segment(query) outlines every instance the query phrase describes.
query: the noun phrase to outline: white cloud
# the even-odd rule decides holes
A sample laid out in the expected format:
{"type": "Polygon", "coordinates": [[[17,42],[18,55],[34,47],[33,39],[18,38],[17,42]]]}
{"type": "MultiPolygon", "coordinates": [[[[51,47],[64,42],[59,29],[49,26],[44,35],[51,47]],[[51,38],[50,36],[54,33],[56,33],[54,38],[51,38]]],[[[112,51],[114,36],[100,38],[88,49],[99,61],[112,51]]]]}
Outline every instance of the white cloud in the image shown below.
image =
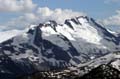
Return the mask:
{"type": "Polygon", "coordinates": [[[111,16],[101,21],[103,24],[107,25],[116,26],[120,26],[120,10],[117,10],[116,13],[116,15],[111,16]]]}
{"type": "Polygon", "coordinates": [[[35,7],[37,5],[33,3],[32,0],[0,0],[0,12],[21,12],[19,11],[24,12],[25,12],[28,11],[26,12],[33,10],[35,7]]]}
{"type": "Polygon", "coordinates": [[[2,25],[0,25],[0,32],[6,30],[7,27],[2,25]]]}
{"type": "Polygon", "coordinates": [[[39,17],[41,22],[44,22],[50,20],[54,20],[59,23],[63,23],[65,20],[66,19],[67,19],[78,16],[85,16],[86,14],[82,12],[77,12],[73,11],[70,9],[62,9],[58,8],[54,10],[49,9],[48,7],[43,7],[45,8],[38,8],[37,13],[38,18],[39,17]]]}
{"type": "MultiPolygon", "coordinates": [[[[31,13],[25,13],[24,15],[20,16],[17,18],[12,19],[3,26],[7,26],[3,28],[6,28],[6,30],[15,29],[25,29],[23,28],[27,27],[32,24],[37,23],[38,18],[37,17],[35,14],[31,13]]],[[[0,29],[2,29],[1,27],[0,29]]]]}
{"type": "MultiPolygon", "coordinates": [[[[58,23],[60,23],[58,24],[64,23],[65,19],[67,19],[78,16],[85,16],[86,14],[82,12],[75,12],[69,9],[58,9],[52,10],[46,7],[42,7],[44,8],[38,8],[36,12],[32,13],[24,13],[24,15],[20,16],[17,18],[15,18],[10,21],[3,26],[7,26],[3,28],[6,28],[7,30],[10,29],[16,29],[14,28],[18,29],[22,29],[27,27],[31,24],[37,24],[45,22],[50,20],[54,20],[58,23]]],[[[1,26],[0,29],[2,29],[1,26]]]]}

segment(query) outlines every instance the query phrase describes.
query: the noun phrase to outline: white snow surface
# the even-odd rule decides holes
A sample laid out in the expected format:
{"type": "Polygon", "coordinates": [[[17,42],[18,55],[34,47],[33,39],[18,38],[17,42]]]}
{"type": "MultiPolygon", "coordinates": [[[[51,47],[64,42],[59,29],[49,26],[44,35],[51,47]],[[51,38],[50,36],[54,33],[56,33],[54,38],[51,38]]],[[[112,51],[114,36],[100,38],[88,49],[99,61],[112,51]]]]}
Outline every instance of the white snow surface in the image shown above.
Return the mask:
{"type": "Polygon", "coordinates": [[[21,30],[12,30],[8,31],[0,32],[0,43],[5,41],[13,37],[23,33],[25,31],[21,30]]]}

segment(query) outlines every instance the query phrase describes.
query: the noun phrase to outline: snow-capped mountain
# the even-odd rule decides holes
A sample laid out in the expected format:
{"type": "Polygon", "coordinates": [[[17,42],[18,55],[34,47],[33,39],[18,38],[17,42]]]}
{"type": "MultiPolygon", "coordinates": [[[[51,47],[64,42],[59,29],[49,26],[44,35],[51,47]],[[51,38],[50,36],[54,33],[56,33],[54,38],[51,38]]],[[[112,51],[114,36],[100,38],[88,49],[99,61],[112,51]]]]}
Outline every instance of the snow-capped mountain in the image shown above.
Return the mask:
{"type": "Polygon", "coordinates": [[[106,29],[97,23],[93,19],[86,16],[79,16],[81,17],[76,17],[71,19],[67,19],[64,24],[58,24],[54,21],[50,20],[49,22],[38,24],[40,25],[31,25],[26,32],[23,33],[13,37],[12,38],[5,41],[0,44],[0,74],[2,74],[6,75],[6,73],[13,77],[12,75],[14,75],[19,76],[23,74],[27,74],[35,72],[38,70],[47,70],[59,68],[63,68],[71,66],[76,66],[79,64],[87,63],[88,61],[101,57],[114,51],[116,51],[120,50],[120,38],[111,33],[106,29]],[[9,64],[12,66],[7,66],[9,64]]]}

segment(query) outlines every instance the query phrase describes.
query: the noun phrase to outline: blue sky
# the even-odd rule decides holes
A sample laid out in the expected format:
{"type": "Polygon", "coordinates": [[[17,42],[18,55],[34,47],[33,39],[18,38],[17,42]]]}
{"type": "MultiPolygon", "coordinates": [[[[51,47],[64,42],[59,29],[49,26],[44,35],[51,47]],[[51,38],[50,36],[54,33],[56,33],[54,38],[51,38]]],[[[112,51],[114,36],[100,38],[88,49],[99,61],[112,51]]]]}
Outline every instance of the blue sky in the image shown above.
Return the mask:
{"type": "MultiPolygon", "coordinates": [[[[40,16],[44,14],[40,11],[39,17],[38,14],[38,10],[39,8],[43,8],[42,10],[44,12],[49,11],[49,13],[52,12],[56,12],[55,9],[60,9],[61,13],[60,17],[61,15],[62,17],[62,13],[67,15],[68,12],[69,16],[71,12],[71,16],[75,15],[79,15],[79,13],[83,13],[87,14],[87,16],[91,17],[97,20],[99,20],[106,26],[115,26],[111,28],[113,28],[117,26],[117,28],[120,28],[120,0],[0,0],[1,5],[0,6],[0,31],[5,30],[7,29],[5,28],[13,29],[21,29],[25,28],[25,25],[33,23],[35,23],[35,21],[38,21],[38,18],[35,17],[37,17],[45,19],[45,20],[50,18],[51,16],[54,17],[52,14],[45,18],[42,16],[40,16]],[[31,21],[28,21],[28,19],[24,17],[28,17],[30,16],[31,21]],[[14,23],[20,23],[20,26],[18,26],[14,23]],[[68,10],[73,10],[71,11],[63,11],[67,9],[68,10]],[[43,7],[48,7],[46,8],[43,7]]],[[[41,21],[43,21],[42,19],[41,21]]]]}
{"type": "Polygon", "coordinates": [[[114,12],[118,9],[120,9],[120,1],[116,2],[111,1],[105,2],[108,0],[104,1],[106,0],[34,0],[34,2],[39,4],[40,7],[44,7],[46,6],[52,9],[58,8],[67,9],[71,9],[75,11],[80,11],[81,13],[81,11],[86,13],[91,17],[99,18],[103,18],[108,17],[116,13],[114,12]]]}

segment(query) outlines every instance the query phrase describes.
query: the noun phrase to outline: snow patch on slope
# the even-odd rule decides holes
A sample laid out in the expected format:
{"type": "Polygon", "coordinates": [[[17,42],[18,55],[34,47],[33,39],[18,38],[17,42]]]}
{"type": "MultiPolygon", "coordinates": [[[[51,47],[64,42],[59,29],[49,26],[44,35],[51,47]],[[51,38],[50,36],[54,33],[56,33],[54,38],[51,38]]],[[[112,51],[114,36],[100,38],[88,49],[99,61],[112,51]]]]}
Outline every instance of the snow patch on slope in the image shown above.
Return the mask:
{"type": "Polygon", "coordinates": [[[11,31],[0,32],[0,43],[9,39],[13,37],[23,33],[25,31],[21,30],[9,30],[11,31]]]}

